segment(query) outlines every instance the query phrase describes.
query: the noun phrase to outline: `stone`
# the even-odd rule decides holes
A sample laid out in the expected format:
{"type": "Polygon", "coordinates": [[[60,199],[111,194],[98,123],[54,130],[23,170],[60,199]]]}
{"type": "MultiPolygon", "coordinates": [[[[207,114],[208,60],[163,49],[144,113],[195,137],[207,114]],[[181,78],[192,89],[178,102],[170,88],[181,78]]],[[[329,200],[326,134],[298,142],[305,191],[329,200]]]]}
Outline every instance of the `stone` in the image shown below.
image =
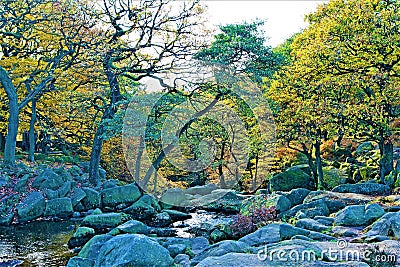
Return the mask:
{"type": "Polygon", "coordinates": [[[45,189],[43,190],[47,199],[49,200],[58,198],[58,191],[49,189],[45,189]]]}
{"type": "Polygon", "coordinates": [[[280,224],[276,223],[272,223],[268,225],[261,228],[254,232],[243,237],[238,240],[241,242],[243,242],[251,246],[258,246],[271,243],[275,243],[281,241],[281,234],[280,230],[281,228],[280,224]]]}
{"type": "Polygon", "coordinates": [[[132,184],[124,186],[120,186],[113,188],[103,189],[101,192],[103,206],[108,207],[115,207],[120,204],[125,204],[129,205],[133,203],[138,200],[141,196],[141,193],[136,185],[132,184]]]}
{"type": "Polygon", "coordinates": [[[16,207],[19,220],[22,223],[36,219],[43,215],[45,208],[45,201],[44,197],[41,192],[34,191],[30,193],[29,193],[23,201],[19,204],[16,207]]]}
{"type": "Polygon", "coordinates": [[[209,257],[217,256],[221,256],[229,253],[236,252],[243,252],[241,253],[249,252],[250,248],[248,244],[240,241],[225,240],[217,243],[209,247],[197,255],[193,258],[191,264],[194,265],[209,257]]]}
{"type": "Polygon", "coordinates": [[[94,265],[94,261],[92,260],[79,257],[75,256],[76,257],[73,257],[69,260],[67,266],[65,267],[93,267],[94,265]]]}
{"type": "Polygon", "coordinates": [[[318,221],[308,218],[303,218],[305,219],[301,219],[296,222],[295,226],[301,228],[318,232],[328,231],[331,228],[327,226],[318,222],[318,221]]]}
{"type": "Polygon", "coordinates": [[[173,260],[170,256],[168,250],[149,238],[143,235],[124,234],[124,235],[115,236],[103,244],[96,259],[95,267],[106,266],[172,266],[173,260]]]}
{"type": "Polygon", "coordinates": [[[74,234],[70,239],[68,242],[68,247],[70,248],[79,247],[83,245],[89,241],[95,234],[95,230],[93,228],[85,227],[79,227],[74,234]]]}
{"type": "Polygon", "coordinates": [[[212,242],[216,242],[221,241],[225,239],[227,239],[227,234],[224,232],[218,229],[214,229],[211,233],[210,235],[210,239],[212,242]]]}
{"type": "Polygon", "coordinates": [[[191,200],[191,205],[207,210],[228,213],[235,213],[239,212],[242,205],[242,201],[249,197],[240,194],[233,190],[225,189],[218,189],[211,192],[213,193],[191,200]]]}
{"type": "Polygon", "coordinates": [[[52,170],[50,169],[45,169],[41,174],[37,176],[32,185],[32,187],[37,188],[41,190],[47,189],[56,190],[62,186],[64,182],[60,176],[52,170]]]}
{"type": "Polygon", "coordinates": [[[173,206],[180,206],[182,202],[184,202],[186,198],[185,197],[185,193],[182,189],[178,188],[171,188],[164,192],[160,200],[164,208],[170,208],[173,206]]]}
{"type": "Polygon", "coordinates": [[[334,236],[339,237],[356,237],[358,236],[358,232],[355,229],[347,227],[340,226],[336,226],[332,228],[332,232],[334,236]]]}
{"type": "Polygon", "coordinates": [[[190,267],[190,257],[188,255],[184,254],[178,254],[174,259],[174,264],[178,265],[180,267],[190,267]]]}
{"type": "Polygon", "coordinates": [[[157,212],[161,210],[161,208],[157,202],[152,196],[148,195],[143,195],[140,199],[130,206],[124,209],[123,211],[128,214],[130,214],[133,219],[140,220],[148,221],[152,219],[157,213],[157,212]]]}
{"type": "Polygon", "coordinates": [[[118,226],[116,229],[118,229],[120,233],[135,234],[147,234],[149,233],[149,229],[148,226],[141,222],[136,220],[131,220],[127,222],[126,222],[123,224],[118,226]]]}
{"type": "Polygon", "coordinates": [[[30,176],[27,174],[25,175],[19,180],[15,186],[15,190],[18,192],[25,192],[26,190],[26,188],[25,188],[28,184],[28,183],[30,176]]]}
{"type": "Polygon", "coordinates": [[[287,194],[285,195],[289,200],[291,202],[292,206],[295,206],[303,203],[303,201],[311,191],[305,188],[297,188],[292,190],[287,194]]]}
{"type": "Polygon", "coordinates": [[[18,202],[21,196],[17,195],[11,195],[4,197],[0,202],[0,225],[4,225],[7,226],[11,224],[13,220],[14,216],[14,214],[13,210],[15,206],[18,202]]]}
{"type": "Polygon", "coordinates": [[[182,212],[174,210],[164,210],[162,211],[168,213],[172,221],[183,221],[191,218],[193,217],[189,214],[182,212]]]}
{"type": "Polygon", "coordinates": [[[301,188],[312,189],[314,188],[313,184],[313,180],[311,176],[302,170],[302,167],[298,166],[294,166],[272,177],[269,182],[269,189],[271,192],[278,191],[289,191],[296,188],[301,188]]]}
{"type": "Polygon", "coordinates": [[[97,258],[99,251],[103,244],[112,238],[112,236],[105,234],[101,235],[96,235],[89,240],[82,248],[80,252],[78,253],[78,257],[94,260],[97,258]]]}
{"type": "Polygon", "coordinates": [[[73,176],[74,177],[82,175],[83,173],[80,167],[76,166],[77,165],[72,165],[71,167],[66,170],[72,175],[70,176],[73,176]]]}
{"type": "Polygon", "coordinates": [[[192,241],[191,246],[191,250],[194,254],[198,254],[205,250],[205,249],[209,247],[209,240],[204,237],[195,237],[192,241]]]}
{"type": "Polygon", "coordinates": [[[371,229],[370,228],[363,237],[364,238],[370,238],[376,236],[380,236],[389,237],[395,239],[400,239],[400,212],[390,212],[385,214],[375,222],[372,224],[371,229]]]}
{"type": "Polygon", "coordinates": [[[367,205],[357,205],[349,206],[338,212],[335,217],[335,225],[344,226],[364,226],[369,224],[373,222],[383,216],[385,212],[381,206],[377,204],[371,204],[367,205]]]}
{"type": "Polygon", "coordinates": [[[44,214],[44,216],[55,216],[61,218],[66,218],[70,217],[73,213],[73,209],[72,205],[71,200],[70,198],[57,198],[55,199],[49,200],[46,202],[46,206],[44,214]]]}
{"type": "Polygon", "coordinates": [[[114,188],[120,185],[120,181],[115,179],[109,179],[111,180],[107,180],[103,183],[102,187],[105,189],[114,188]]]}
{"type": "Polygon", "coordinates": [[[122,223],[122,214],[120,213],[105,213],[101,214],[97,214],[93,215],[92,214],[87,216],[83,219],[82,224],[83,226],[87,226],[95,229],[106,228],[112,228],[116,227],[122,223]]]}
{"type": "Polygon", "coordinates": [[[334,218],[330,217],[322,216],[315,216],[314,219],[315,220],[320,223],[326,226],[333,226],[334,222],[334,218]]]}
{"type": "Polygon", "coordinates": [[[347,193],[354,193],[366,195],[384,195],[389,194],[391,190],[389,186],[383,184],[371,183],[360,183],[356,184],[346,184],[340,185],[332,189],[332,192],[347,193]]]}
{"type": "Polygon", "coordinates": [[[185,190],[184,191],[185,194],[196,195],[200,195],[205,196],[203,195],[211,194],[211,192],[219,188],[218,187],[218,186],[214,184],[206,184],[208,185],[200,186],[196,186],[189,188],[185,190]]]}
{"type": "Polygon", "coordinates": [[[298,205],[285,212],[281,213],[278,217],[283,218],[290,218],[295,217],[297,218],[299,214],[303,214],[302,218],[303,217],[313,218],[316,216],[327,216],[331,213],[327,205],[327,203],[324,199],[320,199],[315,201],[298,205]]]}
{"type": "Polygon", "coordinates": [[[86,194],[84,190],[80,188],[74,188],[74,190],[71,196],[71,200],[73,207],[74,207],[80,203],[80,201],[86,197],[86,194]]]}
{"type": "Polygon", "coordinates": [[[85,192],[86,196],[81,201],[81,202],[86,209],[94,209],[100,207],[101,207],[101,196],[99,192],[89,187],[82,187],[82,190],[85,192]]]}
{"type": "Polygon", "coordinates": [[[65,197],[69,196],[71,192],[72,184],[72,182],[70,181],[66,181],[61,188],[57,190],[58,193],[58,197],[62,198],[65,197]]]}
{"type": "Polygon", "coordinates": [[[184,244],[171,244],[173,245],[169,245],[167,248],[169,252],[171,257],[175,258],[176,256],[180,254],[184,254],[186,250],[187,246],[184,244]]]}

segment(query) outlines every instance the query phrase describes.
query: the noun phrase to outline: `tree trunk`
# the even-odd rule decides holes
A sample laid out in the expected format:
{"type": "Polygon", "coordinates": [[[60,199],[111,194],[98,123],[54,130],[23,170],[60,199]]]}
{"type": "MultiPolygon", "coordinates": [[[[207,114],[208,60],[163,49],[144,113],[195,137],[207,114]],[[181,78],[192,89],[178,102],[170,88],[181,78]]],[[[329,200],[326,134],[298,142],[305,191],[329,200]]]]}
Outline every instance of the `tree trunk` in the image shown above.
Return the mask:
{"type": "Polygon", "coordinates": [[[34,99],[32,99],[32,111],[30,123],[29,134],[29,145],[28,160],[29,162],[33,162],[35,161],[34,156],[36,141],[35,134],[35,130],[34,128],[36,120],[36,100],[34,99]]]}
{"type": "Polygon", "coordinates": [[[100,168],[100,158],[103,145],[103,141],[104,128],[102,124],[100,124],[98,128],[94,137],[91,154],[90,156],[89,173],[89,182],[92,186],[97,187],[101,186],[100,185],[99,166],[100,168]]]}
{"type": "Polygon", "coordinates": [[[384,178],[394,169],[393,162],[393,145],[391,141],[382,137],[381,137],[379,141],[379,145],[380,153],[381,158],[379,163],[380,169],[380,179],[383,184],[384,182],[384,178]]]}
{"type": "Polygon", "coordinates": [[[252,190],[255,191],[257,188],[257,184],[258,168],[259,156],[257,152],[256,157],[255,166],[255,170],[254,174],[252,190]]]}
{"type": "Polygon", "coordinates": [[[7,72],[0,66],[0,81],[7,95],[9,103],[9,108],[8,129],[4,152],[4,165],[11,167],[15,166],[16,139],[17,137],[19,121],[19,116],[18,97],[14,86],[7,72]]]}
{"type": "Polygon", "coordinates": [[[0,151],[4,152],[5,141],[5,137],[1,132],[0,134],[0,151]]]}
{"type": "Polygon", "coordinates": [[[144,148],[144,139],[141,135],[139,138],[140,138],[138,151],[137,158],[135,164],[135,180],[137,184],[139,184],[140,176],[141,159],[143,154],[144,148]]]}
{"type": "Polygon", "coordinates": [[[318,185],[317,189],[322,189],[326,187],[323,174],[322,163],[320,147],[321,145],[320,141],[316,141],[315,146],[315,153],[316,163],[316,167],[318,178],[318,185]]]}

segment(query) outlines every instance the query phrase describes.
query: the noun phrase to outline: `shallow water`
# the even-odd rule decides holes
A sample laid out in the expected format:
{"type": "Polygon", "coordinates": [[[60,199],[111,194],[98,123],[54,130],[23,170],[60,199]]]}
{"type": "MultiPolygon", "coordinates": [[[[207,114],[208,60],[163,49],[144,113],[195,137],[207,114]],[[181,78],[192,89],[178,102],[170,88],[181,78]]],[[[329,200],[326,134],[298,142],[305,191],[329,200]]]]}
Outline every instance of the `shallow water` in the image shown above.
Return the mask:
{"type": "Polygon", "coordinates": [[[193,217],[182,222],[177,222],[173,224],[173,229],[177,230],[177,236],[186,238],[195,237],[193,234],[189,233],[189,229],[193,227],[197,227],[204,223],[209,224],[213,226],[224,223],[225,224],[230,224],[233,219],[233,215],[226,215],[218,213],[200,210],[189,214],[193,217]],[[184,225],[183,227],[180,225],[184,225]]]}
{"type": "MultiPolygon", "coordinates": [[[[73,256],[73,252],[68,249],[67,243],[74,231],[74,223],[69,221],[55,222],[41,221],[43,222],[33,222],[28,224],[22,225],[4,227],[0,227],[0,262],[15,260],[20,260],[23,262],[20,266],[65,266],[69,258],[73,256]]],[[[3,262],[0,266],[7,266],[3,262]]]]}

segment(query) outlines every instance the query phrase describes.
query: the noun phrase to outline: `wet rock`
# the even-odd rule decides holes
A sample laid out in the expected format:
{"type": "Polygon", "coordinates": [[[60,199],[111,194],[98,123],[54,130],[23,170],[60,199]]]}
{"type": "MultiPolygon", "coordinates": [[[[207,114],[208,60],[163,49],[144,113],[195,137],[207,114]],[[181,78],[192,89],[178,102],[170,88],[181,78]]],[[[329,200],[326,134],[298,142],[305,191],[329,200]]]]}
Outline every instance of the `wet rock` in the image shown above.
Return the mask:
{"type": "Polygon", "coordinates": [[[66,218],[70,217],[73,213],[73,209],[72,205],[71,200],[70,198],[57,198],[55,199],[49,200],[46,202],[46,206],[44,214],[46,216],[55,216],[61,218],[66,218]]]}
{"type": "Polygon", "coordinates": [[[25,222],[36,219],[43,215],[45,208],[45,200],[43,195],[39,192],[34,191],[34,192],[29,193],[23,201],[23,202],[17,205],[17,211],[18,217],[20,222],[25,222]]]}
{"type": "Polygon", "coordinates": [[[95,230],[93,228],[85,227],[79,227],[74,234],[70,239],[68,242],[68,247],[70,248],[79,247],[83,245],[89,241],[95,234],[95,230]]]}
{"type": "Polygon", "coordinates": [[[93,215],[93,214],[87,216],[83,219],[82,224],[83,226],[87,226],[95,229],[106,228],[112,228],[116,227],[122,223],[122,214],[120,213],[105,213],[101,214],[97,214],[93,215]]]}
{"type": "Polygon", "coordinates": [[[172,223],[172,220],[170,214],[166,212],[161,212],[156,215],[150,223],[149,225],[151,226],[158,227],[165,227],[172,223]]]}
{"type": "Polygon", "coordinates": [[[91,238],[82,248],[78,255],[78,257],[79,257],[87,259],[95,260],[97,257],[100,249],[103,244],[112,238],[112,236],[105,234],[103,235],[97,235],[91,238]]]}
{"type": "Polygon", "coordinates": [[[381,217],[386,213],[381,206],[377,204],[370,204],[368,205],[357,205],[349,206],[338,212],[335,217],[335,224],[342,226],[364,226],[369,224],[381,217]]]}
{"type": "Polygon", "coordinates": [[[161,209],[161,208],[157,201],[153,196],[147,195],[143,195],[140,199],[130,206],[122,210],[126,213],[130,214],[133,219],[139,220],[150,221],[161,209]]]}
{"type": "Polygon", "coordinates": [[[141,194],[137,186],[133,184],[130,185],[122,186],[121,186],[113,188],[103,189],[101,192],[103,206],[108,207],[116,207],[117,205],[124,204],[128,205],[133,203],[138,200],[141,196],[141,194]]]}
{"type": "Polygon", "coordinates": [[[14,217],[14,213],[13,210],[15,206],[18,202],[20,198],[19,195],[11,195],[2,199],[0,203],[0,225],[4,225],[7,226],[11,224],[14,217]]]}
{"type": "Polygon", "coordinates": [[[181,221],[186,220],[191,218],[193,217],[189,214],[182,212],[174,210],[164,210],[162,211],[168,213],[172,221],[176,222],[177,221],[181,221]]]}

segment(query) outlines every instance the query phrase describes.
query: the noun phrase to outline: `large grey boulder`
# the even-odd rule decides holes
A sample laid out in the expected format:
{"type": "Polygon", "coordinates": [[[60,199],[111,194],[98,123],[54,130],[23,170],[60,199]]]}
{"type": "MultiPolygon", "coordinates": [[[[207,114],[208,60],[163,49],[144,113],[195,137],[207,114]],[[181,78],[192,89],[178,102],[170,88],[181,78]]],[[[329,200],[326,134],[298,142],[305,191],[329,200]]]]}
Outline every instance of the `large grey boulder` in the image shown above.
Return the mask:
{"type": "Polygon", "coordinates": [[[74,234],[70,239],[68,242],[68,247],[72,248],[74,247],[78,247],[83,245],[87,242],[95,235],[95,231],[93,228],[85,227],[79,227],[74,234]]]}
{"type": "Polygon", "coordinates": [[[295,206],[303,203],[304,200],[308,195],[311,191],[305,188],[299,188],[291,190],[288,194],[285,195],[289,200],[291,202],[292,206],[295,206]]]}
{"type": "Polygon", "coordinates": [[[349,206],[338,212],[335,217],[335,224],[342,226],[363,226],[368,225],[384,215],[386,213],[381,206],[377,204],[370,204],[368,205],[357,205],[349,206]]]}
{"type": "Polygon", "coordinates": [[[313,219],[308,218],[304,218],[299,220],[298,220],[295,225],[296,227],[300,228],[314,231],[319,232],[327,231],[331,228],[313,219]]]}
{"type": "Polygon", "coordinates": [[[116,228],[120,233],[133,234],[148,234],[149,232],[149,227],[143,223],[139,221],[135,220],[131,220],[119,226],[116,228]]]}
{"type": "Polygon", "coordinates": [[[180,206],[186,199],[185,194],[183,190],[179,188],[171,188],[164,192],[160,200],[164,208],[170,208],[173,206],[180,206]]]}
{"type": "Polygon", "coordinates": [[[20,222],[25,222],[36,219],[43,215],[45,208],[45,200],[43,195],[39,192],[34,191],[34,192],[29,193],[23,201],[23,202],[17,205],[17,211],[18,217],[20,222]]]}
{"type": "Polygon", "coordinates": [[[99,251],[103,244],[112,238],[112,236],[105,234],[101,235],[96,235],[89,240],[82,248],[78,255],[78,257],[94,260],[97,258],[99,251]]]}
{"type": "Polygon", "coordinates": [[[137,201],[130,206],[125,209],[124,208],[124,212],[130,214],[133,219],[147,221],[154,217],[161,209],[160,204],[159,206],[158,202],[153,196],[145,194],[137,201]]]}
{"type": "Polygon", "coordinates": [[[124,204],[128,205],[133,203],[138,200],[141,196],[141,193],[136,185],[132,184],[124,186],[120,186],[113,188],[103,189],[101,192],[103,206],[108,207],[115,207],[120,204],[124,204]]]}
{"type": "Polygon", "coordinates": [[[209,210],[229,213],[232,212],[239,212],[242,205],[243,200],[247,199],[248,197],[241,194],[233,190],[225,189],[218,189],[211,192],[213,193],[191,200],[191,205],[201,208],[209,210]]]}
{"type": "Polygon", "coordinates": [[[173,261],[167,249],[158,244],[158,243],[143,235],[127,234],[116,236],[104,243],[104,244],[100,249],[94,267],[107,266],[172,266],[173,261]]]}
{"type": "Polygon", "coordinates": [[[365,182],[367,183],[350,184],[346,184],[340,185],[332,189],[333,192],[346,193],[354,193],[368,195],[384,195],[389,194],[391,190],[389,186],[387,185],[369,182],[365,182]]]}
{"type": "Polygon", "coordinates": [[[68,262],[66,267],[93,267],[94,263],[94,261],[89,259],[79,257],[75,256],[76,257],[72,257],[68,262]]]}
{"type": "Polygon", "coordinates": [[[50,200],[46,201],[46,206],[44,214],[46,216],[54,216],[62,218],[67,218],[73,214],[73,209],[72,205],[71,200],[70,198],[58,198],[50,200]]]}

